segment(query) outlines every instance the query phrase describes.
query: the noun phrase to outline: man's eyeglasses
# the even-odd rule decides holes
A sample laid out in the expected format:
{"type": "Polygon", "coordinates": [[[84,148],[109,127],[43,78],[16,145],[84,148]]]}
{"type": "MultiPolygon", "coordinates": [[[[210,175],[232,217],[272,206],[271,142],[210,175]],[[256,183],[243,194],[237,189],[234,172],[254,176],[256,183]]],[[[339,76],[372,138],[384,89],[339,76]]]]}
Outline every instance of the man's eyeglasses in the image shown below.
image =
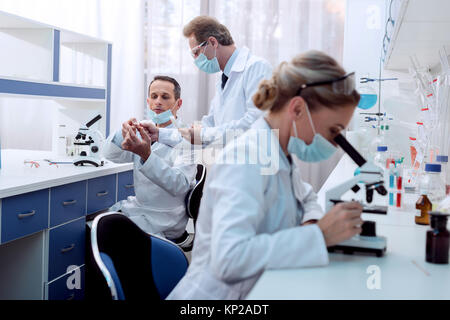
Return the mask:
{"type": "Polygon", "coordinates": [[[317,82],[312,83],[302,84],[297,92],[297,96],[301,95],[301,91],[307,88],[312,87],[326,85],[331,85],[332,91],[338,94],[350,95],[355,89],[355,73],[353,72],[346,75],[336,79],[329,80],[317,82]]]}
{"type": "Polygon", "coordinates": [[[190,48],[190,53],[193,58],[195,58],[199,55],[200,49],[206,45],[207,45],[207,41],[205,41],[195,47],[191,49],[190,48]]]}

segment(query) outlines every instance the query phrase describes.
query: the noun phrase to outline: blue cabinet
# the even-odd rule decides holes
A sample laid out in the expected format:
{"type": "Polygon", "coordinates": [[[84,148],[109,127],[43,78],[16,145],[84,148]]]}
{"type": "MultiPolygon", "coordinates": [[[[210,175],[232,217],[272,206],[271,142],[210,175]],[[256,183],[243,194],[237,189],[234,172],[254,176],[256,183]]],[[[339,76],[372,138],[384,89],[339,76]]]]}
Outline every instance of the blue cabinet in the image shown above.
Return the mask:
{"type": "Polygon", "coordinates": [[[87,185],[86,181],[79,182],[67,185],[51,188],[50,194],[50,228],[75,219],[86,215],[86,191],[87,185]]]}
{"type": "Polygon", "coordinates": [[[134,196],[135,194],[134,187],[133,170],[124,172],[118,174],[118,186],[117,201],[127,199],[128,196],[134,196]]]}
{"type": "MultiPolygon", "coordinates": [[[[31,283],[23,280],[23,274],[18,274],[19,279],[11,278],[9,273],[0,273],[0,288],[5,291],[12,290],[27,292],[29,286],[33,286],[33,290],[41,294],[42,298],[53,300],[76,300],[84,298],[84,285],[86,238],[86,215],[107,209],[119,200],[126,199],[129,195],[134,195],[133,176],[133,171],[127,168],[128,171],[59,186],[53,187],[0,199],[0,246],[6,246],[35,237],[23,238],[34,234],[38,237],[32,243],[27,241],[27,257],[31,255],[33,263],[25,264],[34,270],[35,260],[44,272],[32,273],[36,280],[36,274],[43,277],[31,283]],[[36,290],[36,283],[40,283],[41,287],[36,290]]],[[[9,261],[6,255],[0,255],[0,261],[6,262],[14,270],[17,265],[25,265],[19,260],[9,261]]],[[[26,277],[30,273],[26,269],[26,277]]]]}
{"type": "Polygon", "coordinates": [[[108,208],[114,204],[116,199],[116,174],[110,175],[93,179],[88,180],[87,210],[88,214],[97,212],[108,208]]]}
{"type": "Polygon", "coordinates": [[[85,273],[84,267],[77,268],[77,269],[52,282],[47,284],[47,288],[48,292],[47,298],[50,300],[80,300],[84,299],[85,273]]]}
{"type": "Polygon", "coordinates": [[[45,189],[34,192],[23,194],[2,199],[1,222],[1,242],[3,243],[9,241],[41,231],[48,227],[49,195],[49,189],[45,189]]]}
{"type": "Polygon", "coordinates": [[[51,280],[56,278],[68,272],[68,266],[80,266],[84,264],[85,250],[85,217],[50,230],[49,235],[49,270],[48,279],[51,280]]]}

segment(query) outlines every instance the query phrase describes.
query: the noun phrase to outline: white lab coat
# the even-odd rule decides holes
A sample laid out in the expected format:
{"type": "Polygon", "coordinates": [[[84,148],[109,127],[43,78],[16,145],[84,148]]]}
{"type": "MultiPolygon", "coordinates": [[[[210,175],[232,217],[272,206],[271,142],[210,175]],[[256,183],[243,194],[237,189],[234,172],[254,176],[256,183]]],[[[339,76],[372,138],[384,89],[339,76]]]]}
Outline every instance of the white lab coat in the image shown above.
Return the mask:
{"type": "MultiPolygon", "coordinates": [[[[244,299],[265,270],[319,266],[328,265],[328,253],[323,235],[318,225],[299,226],[303,222],[313,219],[321,219],[323,212],[317,201],[317,196],[309,185],[301,181],[299,168],[291,164],[282,150],[274,133],[270,133],[276,142],[276,149],[279,153],[279,169],[273,175],[261,175],[261,164],[225,164],[215,163],[208,174],[198,220],[191,263],[186,274],[170,294],[168,299],[244,299]]],[[[237,139],[237,148],[247,142],[248,149],[257,148],[257,140],[247,132],[237,139]]],[[[252,129],[271,130],[265,119],[261,117],[252,125],[252,129]]],[[[235,151],[231,143],[224,150],[225,154],[235,151]]]]}
{"type": "Polygon", "coordinates": [[[118,163],[134,162],[134,167],[133,171],[135,196],[130,196],[125,200],[120,201],[110,208],[110,212],[120,210],[146,232],[172,239],[180,237],[184,232],[189,218],[186,213],[184,200],[187,193],[193,186],[195,182],[196,166],[193,162],[185,162],[186,158],[181,158],[178,150],[157,142],[152,145],[151,154],[145,163],[141,163],[141,158],[137,155],[122,149],[112,142],[114,134],[107,139],[104,148],[104,157],[109,160],[118,163]]]}
{"type": "MultiPolygon", "coordinates": [[[[269,62],[250,53],[249,48],[243,47],[240,50],[231,68],[228,80],[222,91],[220,78],[216,84],[215,96],[211,102],[209,114],[202,118],[202,141],[204,145],[207,145],[223,135],[227,129],[239,129],[245,131],[250,128],[254,121],[262,115],[262,112],[254,106],[252,98],[259,86],[262,79],[269,79],[272,75],[272,68],[269,62]]],[[[170,129],[163,128],[159,130],[159,142],[173,146],[179,143],[182,139],[178,131],[170,129]]]]}

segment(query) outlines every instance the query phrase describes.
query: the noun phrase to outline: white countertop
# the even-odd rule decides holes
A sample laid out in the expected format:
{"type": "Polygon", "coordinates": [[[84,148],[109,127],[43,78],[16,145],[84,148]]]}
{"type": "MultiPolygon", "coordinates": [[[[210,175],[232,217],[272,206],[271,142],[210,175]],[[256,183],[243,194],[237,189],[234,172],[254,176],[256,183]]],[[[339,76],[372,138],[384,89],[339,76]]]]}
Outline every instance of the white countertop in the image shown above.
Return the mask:
{"type": "Polygon", "coordinates": [[[3,198],[57,186],[85,180],[126,171],[133,169],[133,163],[121,164],[116,164],[106,160],[104,167],[95,167],[90,165],[84,166],[76,166],[72,164],[66,164],[50,165],[42,159],[60,159],[60,157],[55,156],[51,152],[23,150],[2,150],[1,158],[2,164],[0,171],[0,198],[3,198]],[[30,167],[30,164],[24,164],[24,160],[39,160],[40,168],[30,167]]]}
{"type": "MultiPolygon", "coordinates": [[[[387,237],[387,251],[384,257],[378,258],[373,256],[347,255],[336,253],[329,254],[330,264],[324,267],[277,270],[267,270],[263,274],[246,299],[281,299],[285,300],[296,299],[441,299],[450,299],[450,265],[439,265],[425,262],[426,231],[430,230],[429,226],[419,226],[414,223],[415,210],[414,205],[417,195],[411,194],[406,194],[406,207],[402,209],[389,209],[387,215],[364,214],[362,219],[376,221],[377,234],[387,237]],[[378,267],[380,271],[380,289],[369,289],[366,282],[373,275],[367,271],[368,267],[373,265],[378,267]]],[[[318,194],[320,204],[324,206],[325,191],[352,176],[356,165],[345,155],[334,170],[318,194]]],[[[384,202],[383,198],[374,197],[374,202],[378,204],[384,202]]]]}
{"type": "Polygon", "coordinates": [[[388,237],[387,250],[384,257],[378,258],[373,256],[347,255],[336,253],[329,253],[330,264],[324,267],[265,271],[246,299],[276,300],[341,299],[450,299],[450,266],[427,263],[425,259],[425,235],[428,227],[417,226],[417,228],[401,227],[377,224],[378,234],[388,237]],[[374,265],[380,268],[380,289],[368,289],[367,282],[372,274],[367,271],[368,267],[374,265]]]}

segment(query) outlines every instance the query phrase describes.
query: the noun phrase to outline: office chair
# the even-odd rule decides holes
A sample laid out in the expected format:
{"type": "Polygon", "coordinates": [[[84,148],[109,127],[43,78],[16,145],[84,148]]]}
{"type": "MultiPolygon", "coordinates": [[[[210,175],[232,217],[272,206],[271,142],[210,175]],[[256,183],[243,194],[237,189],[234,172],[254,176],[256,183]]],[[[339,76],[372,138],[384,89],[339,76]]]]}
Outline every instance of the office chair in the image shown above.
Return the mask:
{"type": "Polygon", "coordinates": [[[186,211],[189,217],[194,220],[194,227],[198,216],[201,199],[203,194],[203,189],[206,177],[206,168],[203,164],[198,164],[197,167],[196,184],[186,196],[185,200],[186,206],[186,211]]]}
{"type": "MultiPolygon", "coordinates": [[[[198,163],[197,167],[196,182],[194,186],[187,194],[185,198],[186,213],[189,217],[193,219],[194,223],[194,230],[198,215],[200,203],[203,192],[202,192],[205,181],[206,175],[206,167],[198,163]]],[[[183,235],[179,239],[173,240],[184,252],[188,252],[192,251],[195,233],[188,233],[186,229],[183,235]]]]}
{"type": "Polygon", "coordinates": [[[167,240],[148,234],[140,229],[136,224],[123,214],[109,212],[97,216],[92,223],[91,232],[91,246],[94,264],[100,271],[109,289],[111,300],[164,300],[184,275],[188,266],[188,262],[182,250],[175,244],[167,240]]]}

